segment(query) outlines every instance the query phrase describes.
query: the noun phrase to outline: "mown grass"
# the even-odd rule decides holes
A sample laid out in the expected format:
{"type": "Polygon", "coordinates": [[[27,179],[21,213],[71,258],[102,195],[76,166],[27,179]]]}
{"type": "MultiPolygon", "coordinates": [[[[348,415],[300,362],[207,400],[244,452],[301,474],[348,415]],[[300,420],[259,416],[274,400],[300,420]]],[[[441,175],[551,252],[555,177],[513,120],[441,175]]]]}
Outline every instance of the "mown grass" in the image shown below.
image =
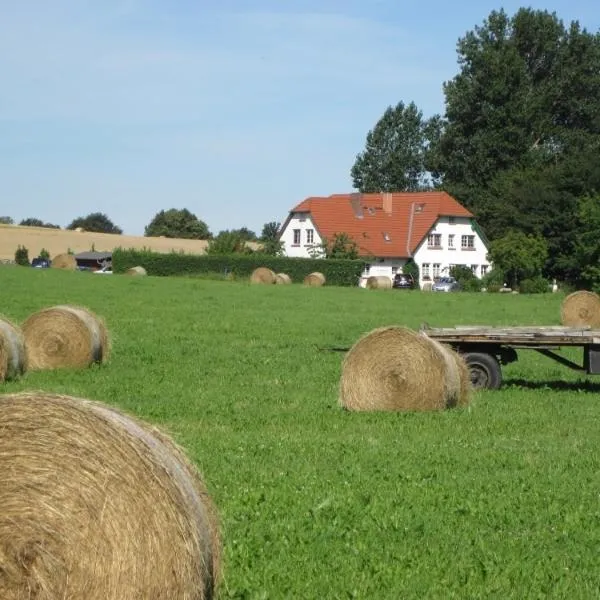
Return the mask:
{"type": "Polygon", "coordinates": [[[85,370],[32,373],[20,381],[3,385],[6,392],[41,389],[107,401],[164,427],[182,444],[201,469],[222,516],[225,578],[220,598],[416,598],[596,598],[600,593],[597,571],[600,542],[599,380],[582,376],[532,352],[521,352],[519,362],[504,368],[505,388],[495,392],[479,392],[469,408],[436,414],[350,414],[337,407],[337,390],[343,354],[323,351],[322,347],[351,345],[363,332],[389,324],[447,326],[458,324],[558,325],[561,295],[526,296],[471,294],[423,294],[416,292],[286,286],[265,287],[196,279],[130,278],[3,267],[0,271],[0,312],[18,322],[44,306],[67,302],[86,305],[105,318],[114,338],[111,363],[85,370]]]}

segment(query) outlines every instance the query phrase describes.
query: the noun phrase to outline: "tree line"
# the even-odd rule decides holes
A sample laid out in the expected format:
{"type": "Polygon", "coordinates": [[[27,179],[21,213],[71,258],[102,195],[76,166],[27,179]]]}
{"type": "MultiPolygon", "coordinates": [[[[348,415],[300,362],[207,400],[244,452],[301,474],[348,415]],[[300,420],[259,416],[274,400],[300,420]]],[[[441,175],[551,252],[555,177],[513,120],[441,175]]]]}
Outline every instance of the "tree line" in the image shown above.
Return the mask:
{"type": "Polygon", "coordinates": [[[457,42],[459,72],[443,85],[446,113],[426,118],[413,101],[388,107],[367,136],[364,150],[357,155],[350,172],[355,188],[363,192],[445,190],[473,212],[491,242],[490,255],[509,259],[512,276],[518,279],[527,268],[510,253],[520,253],[527,262],[530,248],[544,277],[556,278],[579,287],[600,288],[600,160],[600,34],[587,31],[576,22],[566,23],[550,12],[523,7],[510,17],[504,10],[496,11],[457,42]]]}

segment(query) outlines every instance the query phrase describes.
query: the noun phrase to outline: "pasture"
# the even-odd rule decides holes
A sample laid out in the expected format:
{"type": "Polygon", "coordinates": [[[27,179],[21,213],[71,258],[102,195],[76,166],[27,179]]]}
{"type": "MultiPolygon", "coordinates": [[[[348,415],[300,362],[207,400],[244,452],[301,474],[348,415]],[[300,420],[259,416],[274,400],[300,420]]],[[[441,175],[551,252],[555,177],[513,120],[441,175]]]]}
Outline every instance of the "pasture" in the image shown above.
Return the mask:
{"type": "Polygon", "coordinates": [[[343,353],[322,351],[322,347],[351,345],[361,334],[380,326],[396,324],[416,328],[421,324],[558,325],[563,295],[437,294],[405,291],[291,286],[251,286],[246,283],[188,279],[134,278],[0,266],[0,312],[19,324],[42,307],[65,303],[84,305],[104,317],[114,343],[110,363],[87,369],[29,373],[24,379],[2,385],[5,392],[39,389],[108,402],[165,428],[185,449],[200,468],[220,512],[224,549],[224,577],[219,598],[256,599],[303,598],[447,599],[452,598],[591,598],[600,596],[597,567],[600,544],[600,380],[578,374],[531,351],[521,351],[519,361],[504,368],[505,385],[500,391],[478,391],[469,407],[440,413],[348,413],[338,408],[337,395],[343,353]]]}

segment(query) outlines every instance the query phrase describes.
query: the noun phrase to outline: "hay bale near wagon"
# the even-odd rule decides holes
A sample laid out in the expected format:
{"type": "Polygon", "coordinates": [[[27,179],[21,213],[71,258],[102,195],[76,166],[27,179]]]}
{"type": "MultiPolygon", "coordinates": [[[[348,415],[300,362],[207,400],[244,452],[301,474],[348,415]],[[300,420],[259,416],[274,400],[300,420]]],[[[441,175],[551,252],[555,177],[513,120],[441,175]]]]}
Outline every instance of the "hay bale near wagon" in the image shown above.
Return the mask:
{"type": "Polygon", "coordinates": [[[250,284],[264,284],[268,285],[275,284],[277,279],[276,275],[272,270],[265,267],[259,267],[252,272],[250,279],[250,284]]]}
{"type": "Polygon", "coordinates": [[[51,262],[51,268],[73,271],[77,269],[77,262],[73,254],[63,253],[65,254],[60,254],[54,257],[51,262]]]}
{"type": "Polygon", "coordinates": [[[27,363],[24,339],[21,329],[8,320],[0,317],[0,382],[16,379],[27,370],[27,363]]]}
{"type": "Polygon", "coordinates": [[[281,285],[288,285],[292,283],[290,276],[285,273],[277,273],[276,276],[276,282],[274,283],[281,285]]]}
{"type": "Polygon", "coordinates": [[[110,353],[110,339],[104,320],[85,307],[67,305],[60,305],[43,309],[31,315],[22,325],[29,370],[37,370],[63,368],[83,368],[95,363],[103,363],[108,360],[110,353]]]}
{"type": "Polygon", "coordinates": [[[303,285],[311,287],[320,287],[326,284],[326,280],[325,276],[319,272],[313,272],[304,277],[303,285]]]}
{"type": "Polygon", "coordinates": [[[125,273],[126,275],[133,276],[146,276],[147,272],[145,268],[141,266],[136,266],[129,268],[125,273]]]}
{"type": "Polygon", "coordinates": [[[440,410],[468,404],[470,391],[469,373],[463,360],[451,349],[422,334],[406,328],[393,326],[376,329],[361,337],[352,347],[343,360],[339,401],[342,407],[352,411],[425,411],[440,410]]]}
{"type": "Polygon", "coordinates": [[[384,276],[371,276],[367,278],[366,287],[369,289],[392,289],[392,281],[390,277],[384,276]]]}
{"type": "Polygon", "coordinates": [[[581,290],[571,293],[564,299],[561,305],[561,321],[562,325],[570,327],[583,327],[600,328],[600,296],[593,292],[581,290]]]}
{"type": "Polygon", "coordinates": [[[0,513],[0,599],[5,600],[83,598],[87,600],[120,600],[126,598],[209,600],[215,597],[220,575],[221,544],[217,512],[200,474],[178,446],[165,434],[145,423],[107,406],[88,400],[39,392],[0,396],[0,488],[2,492],[2,509],[0,513]],[[32,431],[41,431],[43,435],[32,435],[32,431]]]}

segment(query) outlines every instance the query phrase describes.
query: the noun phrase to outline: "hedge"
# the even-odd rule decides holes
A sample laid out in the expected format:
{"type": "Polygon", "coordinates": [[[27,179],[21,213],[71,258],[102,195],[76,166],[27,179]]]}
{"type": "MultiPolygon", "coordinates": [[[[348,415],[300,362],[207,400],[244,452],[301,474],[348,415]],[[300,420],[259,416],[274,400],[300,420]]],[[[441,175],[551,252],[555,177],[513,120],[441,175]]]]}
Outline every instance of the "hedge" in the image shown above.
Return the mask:
{"type": "Polygon", "coordinates": [[[254,269],[265,266],[277,273],[283,272],[289,275],[293,282],[302,282],[305,276],[316,271],[323,273],[329,285],[346,286],[356,286],[365,267],[365,261],[359,260],[291,258],[257,254],[247,255],[236,254],[230,255],[196,255],[173,252],[169,253],[158,253],[147,250],[123,249],[114,249],[112,256],[112,264],[114,273],[122,273],[134,266],[143,266],[149,275],[160,276],[190,276],[208,274],[231,274],[239,278],[249,278],[254,269]]]}

